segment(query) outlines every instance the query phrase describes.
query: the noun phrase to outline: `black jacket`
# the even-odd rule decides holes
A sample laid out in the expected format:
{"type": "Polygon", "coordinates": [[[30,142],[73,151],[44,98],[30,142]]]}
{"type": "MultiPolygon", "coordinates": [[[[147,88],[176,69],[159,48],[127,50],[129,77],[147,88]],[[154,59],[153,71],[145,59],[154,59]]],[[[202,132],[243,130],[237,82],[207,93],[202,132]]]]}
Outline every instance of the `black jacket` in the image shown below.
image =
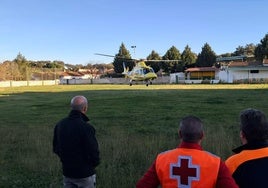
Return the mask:
{"type": "Polygon", "coordinates": [[[241,188],[267,188],[268,186],[268,175],[267,171],[268,167],[268,150],[261,150],[267,148],[268,148],[268,143],[266,142],[254,142],[256,143],[252,143],[246,144],[237,148],[233,150],[237,155],[237,162],[241,161],[242,163],[238,166],[237,167],[233,173],[233,176],[236,182],[239,186],[241,188]],[[242,151],[247,151],[252,156],[257,156],[252,159],[251,159],[242,151]]]}
{"type": "Polygon", "coordinates": [[[87,116],[80,112],[72,110],[69,115],[69,116],[65,118],[58,122],[54,129],[53,146],[53,152],[57,154],[61,160],[62,163],[63,175],[70,178],[84,178],[95,174],[95,167],[100,163],[99,154],[99,150],[98,143],[95,136],[95,130],[93,126],[86,122],[90,121],[87,116]]]}

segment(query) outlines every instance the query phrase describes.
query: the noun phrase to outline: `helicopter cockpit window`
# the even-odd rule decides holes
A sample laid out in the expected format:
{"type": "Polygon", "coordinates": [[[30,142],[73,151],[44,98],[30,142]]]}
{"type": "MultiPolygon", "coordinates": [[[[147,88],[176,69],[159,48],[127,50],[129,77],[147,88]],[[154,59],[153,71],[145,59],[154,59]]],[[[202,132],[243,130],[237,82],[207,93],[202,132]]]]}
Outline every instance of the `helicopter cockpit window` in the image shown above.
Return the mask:
{"type": "Polygon", "coordinates": [[[151,67],[149,70],[149,72],[155,73],[154,72],[154,71],[151,67]]]}
{"type": "Polygon", "coordinates": [[[133,73],[137,74],[141,74],[140,71],[141,70],[135,70],[135,72],[133,73]]]}
{"type": "Polygon", "coordinates": [[[151,69],[146,68],[144,69],[143,70],[144,74],[146,74],[153,71],[149,70],[151,69]]]}

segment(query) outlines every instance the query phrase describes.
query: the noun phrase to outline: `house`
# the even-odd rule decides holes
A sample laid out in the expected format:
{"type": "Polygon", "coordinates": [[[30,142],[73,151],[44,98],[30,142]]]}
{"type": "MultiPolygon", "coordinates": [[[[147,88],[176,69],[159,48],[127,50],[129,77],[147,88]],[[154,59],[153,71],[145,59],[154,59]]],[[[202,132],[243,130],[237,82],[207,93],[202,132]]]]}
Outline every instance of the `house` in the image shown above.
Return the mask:
{"type": "Polygon", "coordinates": [[[219,81],[219,69],[215,67],[195,67],[193,68],[189,68],[185,70],[186,78],[185,83],[218,83],[219,81]]]}
{"type": "Polygon", "coordinates": [[[225,83],[268,83],[268,59],[264,59],[262,62],[250,61],[232,61],[224,65],[219,69],[215,67],[201,67],[189,68],[185,70],[186,76],[185,84],[186,83],[220,83],[218,82],[225,83]]]}
{"type": "Polygon", "coordinates": [[[69,71],[67,72],[63,72],[60,76],[60,84],[86,84],[91,82],[89,81],[93,78],[92,77],[90,74],[83,73],[81,72],[77,72],[69,71]]]}
{"type": "Polygon", "coordinates": [[[219,75],[221,82],[232,83],[267,83],[268,81],[268,59],[264,59],[263,62],[231,62],[228,66],[222,67],[219,75]]]}

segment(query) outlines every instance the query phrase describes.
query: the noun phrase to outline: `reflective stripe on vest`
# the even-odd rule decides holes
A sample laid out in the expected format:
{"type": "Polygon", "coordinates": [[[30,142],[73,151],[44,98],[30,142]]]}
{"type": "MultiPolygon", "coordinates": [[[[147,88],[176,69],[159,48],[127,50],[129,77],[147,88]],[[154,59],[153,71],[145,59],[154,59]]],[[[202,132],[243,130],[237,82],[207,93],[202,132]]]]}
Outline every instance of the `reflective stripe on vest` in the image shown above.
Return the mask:
{"type": "Polygon", "coordinates": [[[227,159],[225,163],[230,171],[232,175],[236,169],[243,163],[247,161],[256,159],[266,157],[268,156],[268,148],[266,147],[264,148],[252,150],[244,150],[239,153],[232,156],[227,159]]]}
{"type": "Polygon", "coordinates": [[[197,187],[200,188],[206,188],[215,187],[219,169],[220,163],[220,158],[208,152],[196,149],[176,148],[176,149],[164,152],[158,155],[156,161],[156,168],[157,174],[161,184],[162,188],[173,188],[177,187],[181,188],[193,188],[197,187]]]}

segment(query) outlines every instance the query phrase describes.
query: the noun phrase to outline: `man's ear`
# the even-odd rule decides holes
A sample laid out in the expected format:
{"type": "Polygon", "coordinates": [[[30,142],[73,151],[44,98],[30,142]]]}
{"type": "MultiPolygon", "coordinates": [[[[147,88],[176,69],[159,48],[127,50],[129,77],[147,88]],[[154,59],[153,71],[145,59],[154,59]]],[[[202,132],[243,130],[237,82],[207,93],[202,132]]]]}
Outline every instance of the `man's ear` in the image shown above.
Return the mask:
{"type": "Polygon", "coordinates": [[[200,138],[201,141],[204,137],[204,132],[203,130],[200,138]]]}
{"type": "Polygon", "coordinates": [[[241,129],[240,133],[240,137],[241,139],[246,137],[245,136],[245,135],[241,129]]]}
{"type": "Polygon", "coordinates": [[[86,114],[88,107],[89,106],[84,106],[82,110],[82,113],[86,114]]]}
{"type": "Polygon", "coordinates": [[[247,142],[247,140],[243,131],[241,129],[240,134],[240,139],[242,143],[242,144],[246,144],[247,142]]]}
{"type": "Polygon", "coordinates": [[[182,134],[180,129],[178,132],[179,138],[182,138],[182,134]]]}

